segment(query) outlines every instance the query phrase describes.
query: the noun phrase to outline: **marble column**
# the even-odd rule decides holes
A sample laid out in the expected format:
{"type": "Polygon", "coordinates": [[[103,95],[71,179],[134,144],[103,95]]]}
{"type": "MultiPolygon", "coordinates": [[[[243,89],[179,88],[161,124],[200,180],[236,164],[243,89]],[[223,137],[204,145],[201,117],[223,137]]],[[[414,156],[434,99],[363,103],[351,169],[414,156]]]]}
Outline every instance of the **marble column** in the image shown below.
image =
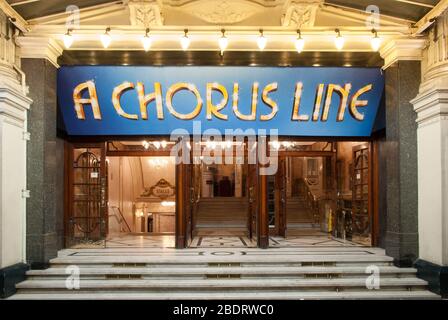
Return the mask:
{"type": "Polygon", "coordinates": [[[28,114],[29,124],[29,130],[31,137],[27,153],[27,182],[31,196],[27,204],[27,260],[32,268],[45,268],[51,258],[56,257],[57,253],[64,245],[64,228],[63,224],[64,208],[64,141],[57,136],[57,64],[55,58],[57,52],[63,52],[50,41],[41,38],[38,43],[32,39],[22,38],[20,42],[21,46],[22,68],[26,75],[29,88],[29,95],[34,101],[28,114]]]}
{"type": "Polygon", "coordinates": [[[414,106],[417,117],[418,128],[417,132],[418,146],[418,201],[419,259],[415,265],[418,270],[418,275],[428,281],[431,290],[444,296],[448,296],[448,53],[446,49],[448,45],[448,9],[437,21],[435,26],[430,32],[428,45],[424,51],[424,62],[422,66],[423,80],[418,94],[412,102],[414,106]]]}
{"type": "Polygon", "coordinates": [[[27,111],[30,107],[31,101],[28,96],[23,74],[20,69],[20,64],[16,56],[16,47],[14,43],[12,29],[6,26],[9,22],[5,14],[0,11],[0,64],[0,236],[0,298],[4,298],[15,293],[15,284],[24,280],[27,268],[26,262],[25,241],[26,215],[25,211],[28,194],[26,183],[26,151],[28,135],[27,128],[27,111]]]}
{"type": "Polygon", "coordinates": [[[387,155],[386,162],[384,166],[385,172],[379,172],[386,180],[386,211],[385,215],[386,229],[386,235],[385,244],[386,254],[394,258],[394,263],[398,266],[411,266],[418,257],[418,224],[417,213],[418,205],[417,188],[418,184],[417,175],[417,134],[416,117],[410,101],[417,93],[420,85],[421,61],[421,48],[424,43],[420,40],[415,41],[407,39],[393,41],[385,45],[381,52],[385,61],[386,97],[386,138],[382,146],[387,155]]]}

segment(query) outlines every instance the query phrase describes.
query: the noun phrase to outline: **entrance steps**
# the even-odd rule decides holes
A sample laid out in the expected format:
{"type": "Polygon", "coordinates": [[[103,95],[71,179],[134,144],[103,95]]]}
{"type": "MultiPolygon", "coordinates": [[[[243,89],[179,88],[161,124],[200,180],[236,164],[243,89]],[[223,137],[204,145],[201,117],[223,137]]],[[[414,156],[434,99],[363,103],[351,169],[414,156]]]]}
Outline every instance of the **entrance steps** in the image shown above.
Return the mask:
{"type": "Polygon", "coordinates": [[[223,197],[215,197],[213,198],[204,198],[200,200],[196,214],[194,218],[194,235],[198,236],[215,235],[228,235],[229,233],[233,235],[247,235],[247,198],[223,197]]]}
{"type": "Polygon", "coordinates": [[[63,250],[58,258],[52,259],[50,269],[28,271],[27,280],[17,285],[18,293],[10,299],[191,299],[195,300],[208,299],[415,299],[435,299],[440,298],[427,290],[427,282],[416,277],[416,270],[412,268],[398,268],[392,265],[392,259],[384,255],[383,250],[372,248],[349,247],[333,248],[310,248],[274,248],[265,250],[253,248],[221,249],[216,248],[175,250],[176,249],[103,249],[63,250]],[[78,266],[80,273],[80,290],[67,290],[66,283],[68,266],[78,266]],[[377,267],[380,275],[380,290],[369,290],[366,286],[367,268],[373,265],[377,267]]]}

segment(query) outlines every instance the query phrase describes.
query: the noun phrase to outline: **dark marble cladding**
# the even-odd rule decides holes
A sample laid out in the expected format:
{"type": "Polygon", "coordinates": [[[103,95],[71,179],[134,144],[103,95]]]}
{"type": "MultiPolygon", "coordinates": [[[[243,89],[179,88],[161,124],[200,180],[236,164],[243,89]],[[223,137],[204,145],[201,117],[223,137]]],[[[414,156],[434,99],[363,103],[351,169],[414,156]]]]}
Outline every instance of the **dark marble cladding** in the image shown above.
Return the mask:
{"type": "Polygon", "coordinates": [[[428,286],[431,291],[440,295],[444,298],[448,298],[448,266],[441,266],[424,260],[418,259],[414,265],[417,270],[417,276],[427,281],[428,281],[428,286]]]}
{"type": "Polygon", "coordinates": [[[0,299],[6,298],[16,293],[16,289],[15,285],[25,280],[26,278],[26,272],[29,268],[29,266],[23,263],[19,263],[5,268],[0,269],[0,299]]]}
{"type": "Polygon", "coordinates": [[[64,183],[64,148],[63,141],[57,137],[57,110],[56,81],[57,69],[45,59],[22,59],[22,67],[27,77],[27,83],[30,89],[29,95],[33,101],[28,116],[28,129],[31,134],[31,139],[28,144],[27,157],[27,182],[31,195],[27,202],[27,260],[32,265],[44,265],[52,258],[56,256],[58,250],[63,247],[63,215],[64,205],[63,201],[64,183]]]}
{"type": "Polygon", "coordinates": [[[418,190],[417,167],[417,133],[416,114],[410,101],[417,96],[420,83],[420,61],[399,61],[387,69],[385,74],[386,82],[386,134],[385,151],[387,155],[386,162],[387,191],[386,244],[386,253],[394,258],[397,265],[404,266],[411,266],[418,256],[418,190]]]}

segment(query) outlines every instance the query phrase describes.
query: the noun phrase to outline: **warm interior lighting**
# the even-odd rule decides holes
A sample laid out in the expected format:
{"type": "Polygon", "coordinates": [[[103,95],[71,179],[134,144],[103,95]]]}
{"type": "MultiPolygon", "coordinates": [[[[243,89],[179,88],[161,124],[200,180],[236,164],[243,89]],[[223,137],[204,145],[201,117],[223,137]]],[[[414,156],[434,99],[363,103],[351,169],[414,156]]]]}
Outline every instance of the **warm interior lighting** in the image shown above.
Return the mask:
{"type": "Polygon", "coordinates": [[[148,29],[147,27],[146,32],[142,39],[142,44],[145,51],[148,52],[150,49],[152,44],[152,40],[149,35],[149,27],[148,29]]]}
{"type": "Polygon", "coordinates": [[[303,50],[305,45],[305,41],[302,37],[301,35],[301,31],[299,29],[297,32],[298,35],[297,38],[295,42],[295,46],[298,53],[301,53],[303,50]]]}
{"type": "Polygon", "coordinates": [[[162,148],[166,148],[167,147],[167,143],[164,139],[162,142],[161,140],[161,144],[162,148]]]}
{"type": "Polygon", "coordinates": [[[267,39],[268,38],[264,37],[263,30],[260,29],[260,34],[257,40],[257,44],[259,49],[262,50],[264,50],[266,46],[267,42],[267,39]]]}
{"type": "Polygon", "coordinates": [[[66,33],[65,35],[64,33],[63,39],[64,45],[66,49],[69,49],[72,45],[74,41],[73,36],[71,33],[73,31],[70,29],[68,29],[66,33]]]}
{"type": "Polygon", "coordinates": [[[335,41],[335,45],[338,50],[342,50],[344,46],[345,42],[345,40],[343,36],[341,34],[339,29],[337,29],[335,30],[336,34],[335,41]]]}
{"type": "Polygon", "coordinates": [[[372,30],[373,36],[371,40],[371,46],[373,51],[377,52],[379,49],[381,45],[381,39],[378,35],[377,31],[374,29],[372,30]]]}
{"type": "Polygon", "coordinates": [[[218,43],[219,41],[219,46],[221,54],[222,56],[228,45],[228,39],[225,35],[225,30],[223,29],[220,31],[222,32],[222,36],[219,38],[218,43]]]}
{"type": "Polygon", "coordinates": [[[150,146],[148,142],[147,141],[143,141],[142,144],[142,145],[146,150],[149,149],[149,145],[150,146]]]}
{"type": "Polygon", "coordinates": [[[153,141],[155,142],[152,142],[156,149],[160,149],[161,145],[161,143],[157,141],[153,141]]]}
{"type": "Polygon", "coordinates": [[[279,150],[281,146],[279,142],[280,141],[275,140],[273,141],[272,142],[272,146],[275,148],[273,149],[279,150]]]}
{"type": "Polygon", "coordinates": [[[107,28],[104,34],[101,35],[101,41],[104,48],[107,49],[110,45],[112,40],[110,35],[109,33],[111,29],[109,28],[107,28]]]}
{"type": "Polygon", "coordinates": [[[180,42],[182,49],[185,51],[189,48],[190,44],[190,40],[188,36],[188,29],[185,29],[184,32],[184,36],[181,37],[180,42]]]}
{"type": "Polygon", "coordinates": [[[176,203],[173,201],[162,201],[161,204],[162,206],[167,207],[171,207],[175,206],[176,203]]]}

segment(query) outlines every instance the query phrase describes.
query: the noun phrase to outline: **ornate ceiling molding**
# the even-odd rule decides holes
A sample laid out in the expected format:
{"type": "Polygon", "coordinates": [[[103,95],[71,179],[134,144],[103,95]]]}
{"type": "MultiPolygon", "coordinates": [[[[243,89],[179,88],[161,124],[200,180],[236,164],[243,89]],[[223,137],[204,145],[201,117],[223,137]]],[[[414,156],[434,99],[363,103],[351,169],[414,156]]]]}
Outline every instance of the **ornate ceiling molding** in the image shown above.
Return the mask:
{"type": "Polygon", "coordinates": [[[324,4],[324,0],[289,0],[285,5],[284,13],[281,20],[282,26],[287,27],[305,28],[314,26],[317,10],[324,4]]]}
{"type": "Polygon", "coordinates": [[[136,26],[148,27],[153,26],[159,26],[163,25],[162,4],[160,1],[154,0],[129,0],[128,4],[130,12],[130,17],[131,25],[136,26]]]}
{"type": "Polygon", "coordinates": [[[194,16],[208,23],[218,25],[226,25],[238,23],[247,19],[265,9],[266,8],[262,5],[252,1],[232,0],[199,0],[187,4],[181,8],[181,9],[194,16]]]}

